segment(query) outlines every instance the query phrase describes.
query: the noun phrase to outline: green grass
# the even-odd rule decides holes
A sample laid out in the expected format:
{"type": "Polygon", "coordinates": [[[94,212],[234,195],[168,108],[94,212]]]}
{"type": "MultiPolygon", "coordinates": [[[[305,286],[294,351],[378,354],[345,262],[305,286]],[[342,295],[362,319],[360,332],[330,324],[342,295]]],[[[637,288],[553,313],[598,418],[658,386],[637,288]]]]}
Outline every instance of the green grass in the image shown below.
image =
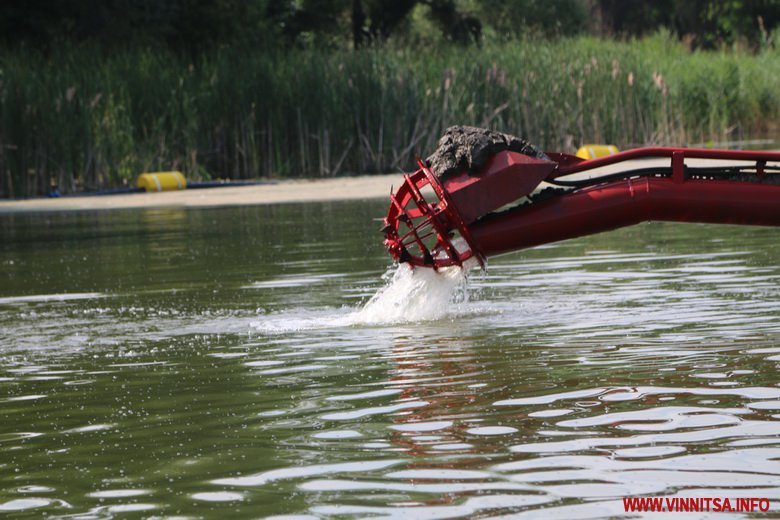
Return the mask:
{"type": "Polygon", "coordinates": [[[520,135],[550,150],[572,151],[583,142],[610,142],[622,147],[653,144],[672,145],[757,136],[776,126],[780,117],[780,51],[768,50],[756,55],[737,50],[692,53],[665,34],[634,42],[605,41],[584,37],[554,41],[522,41],[469,48],[400,49],[384,48],[356,52],[308,50],[269,53],[250,49],[222,48],[190,61],[160,49],[132,49],[106,56],[90,48],[64,48],[47,57],[28,51],[0,51],[0,197],[45,194],[53,180],[63,192],[124,186],[142,171],[180,169],[189,179],[323,176],[394,171],[412,168],[415,155],[430,153],[443,129],[450,124],[480,125],[520,135]]]}

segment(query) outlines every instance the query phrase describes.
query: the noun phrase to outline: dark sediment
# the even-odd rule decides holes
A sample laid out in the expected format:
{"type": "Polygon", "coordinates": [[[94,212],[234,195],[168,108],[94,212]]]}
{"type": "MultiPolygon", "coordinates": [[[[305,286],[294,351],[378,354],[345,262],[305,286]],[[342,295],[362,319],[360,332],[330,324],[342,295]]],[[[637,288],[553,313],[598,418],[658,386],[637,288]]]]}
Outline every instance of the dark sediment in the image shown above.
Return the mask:
{"type": "Polygon", "coordinates": [[[437,177],[443,178],[463,172],[471,174],[477,174],[492,156],[501,151],[508,150],[524,154],[536,158],[550,160],[543,152],[523,139],[507,134],[486,129],[467,126],[452,126],[447,129],[439,141],[436,151],[426,159],[426,163],[437,177]]]}

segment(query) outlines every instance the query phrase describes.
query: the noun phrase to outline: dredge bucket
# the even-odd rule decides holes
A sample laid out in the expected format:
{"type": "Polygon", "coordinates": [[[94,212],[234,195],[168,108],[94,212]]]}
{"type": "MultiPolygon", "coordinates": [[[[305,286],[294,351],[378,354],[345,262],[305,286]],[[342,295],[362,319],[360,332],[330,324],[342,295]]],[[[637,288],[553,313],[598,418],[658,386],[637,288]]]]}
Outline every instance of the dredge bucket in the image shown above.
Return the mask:
{"type": "MultiPolygon", "coordinates": [[[[404,182],[391,197],[391,205],[384,222],[385,244],[394,259],[414,265],[436,268],[461,264],[474,255],[484,268],[484,256],[476,246],[468,227],[482,217],[513,201],[529,195],[556,167],[555,163],[523,141],[510,142],[513,137],[478,129],[469,129],[479,134],[484,144],[500,151],[477,158],[453,158],[451,153],[443,166],[439,164],[440,175],[435,175],[430,167],[418,159],[419,168],[415,173],[405,176],[404,182]]],[[[438,158],[432,156],[428,161],[436,163],[438,158]]]]}
{"type": "Polygon", "coordinates": [[[518,138],[480,129],[459,128],[449,130],[439,143],[448,159],[443,161],[435,154],[425,162],[419,161],[419,170],[405,177],[404,182],[394,194],[384,224],[385,244],[394,260],[415,266],[435,268],[461,264],[474,256],[483,267],[488,257],[529,247],[613,229],[649,220],[780,226],[780,153],[775,152],[669,148],[640,148],[587,160],[563,153],[542,153],[518,138]],[[474,133],[488,146],[452,146],[452,134],[474,133]]]}

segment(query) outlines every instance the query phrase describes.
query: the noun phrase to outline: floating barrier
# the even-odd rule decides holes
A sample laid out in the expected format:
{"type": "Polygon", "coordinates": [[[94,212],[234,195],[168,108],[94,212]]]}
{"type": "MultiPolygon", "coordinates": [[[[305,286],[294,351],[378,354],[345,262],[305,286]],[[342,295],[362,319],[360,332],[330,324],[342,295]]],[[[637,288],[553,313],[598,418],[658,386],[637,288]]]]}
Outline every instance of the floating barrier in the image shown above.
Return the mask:
{"type": "Polygon", "coordinates": [[[587,160],[615,154],[619,152],[618,148],[614,145],[588,144],[579,148],[575,154],[576,157],[587,160]]]}
{"type": "Polygon", "coordinates": [[[187,181],[180,171],[171,171],[169,172],[163,172],[143,173],[138,176],[136,186],[148,192],[156,192],[177,190],[181,190],[187,188],[187,181]]]}

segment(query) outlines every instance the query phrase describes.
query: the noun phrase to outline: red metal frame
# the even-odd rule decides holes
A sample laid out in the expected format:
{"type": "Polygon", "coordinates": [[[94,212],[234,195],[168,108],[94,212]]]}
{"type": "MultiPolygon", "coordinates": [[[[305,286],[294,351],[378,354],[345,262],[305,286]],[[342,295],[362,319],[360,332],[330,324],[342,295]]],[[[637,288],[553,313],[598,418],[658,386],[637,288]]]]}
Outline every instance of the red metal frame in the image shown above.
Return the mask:
{"type": "MultiPolygon", "coordinates": [[[[461,264],[469,258],[476,257],[483,266],[487,257],[520,249],[617,228],[650,220],[780,226],[780,186],[739,180],[686,179],[686,159],[714,159],[751,162],[754,173],[744,173],[746,178],[751,175],[764,178],[767,163],[780,163],[780,152],[742,151],[658,147],[635,149],[596,159],[583,160],[567,154],[549,153],[553,163],[547,171],[539,161],[528,161],[527,165],[495,160],[501,167],[491,169],[490,163],[478,177],[484,186],[507,186],[506,179],[516,178],[526,182],[519,194],[530,194],[528,187],[539,181],[541,172],[550,171],[543,180],[553,181],[568,176],[635,159],[669,157],[671,174],[665,177],[649,176],[620,179],[570,191],[546,201],[525,205],[483,218],[491,193],[477,192],[480,182],[471,182],[476,207],[469,207],[468,193],[461,193],[455,202],[447,189],[447,181],[441,182],[421,161],[419,170],[406,178],[405,182],[391,198],[391,206],[385,221],[385,242],[391,255],[398,261],[435,268],[461,264]],[[430,185],[439,200],[434,203],[427,202],[420,191],[430,185]],[[457,232],[465,243],[459,250],[452,240],[457,232]],[[473,218],[478,212],[482,218],[473,218]]],[[[495,210],[505,203],[506,193],[494,193],[495,210]]]]}
{"type": "Polygon", "coordinates": [[[717,159],[741,161],[755,161],[780,162],[780,152],[737,150],[727,150],[692,148],[656,147],[647,147],[628,150],[614,154],[594,159],[586,160],[565,154],[548,153],[559,165],[554,178],[581,172],[635,159],[671,157],[675,154],[681,154],[683,158],[700,159],[717,159]]]}
{"type": "MultiPolygon", "coordinates": [[[[453,265],[459,265],[475,255],[470,231],[452,202],[449,194],[442,186],[434,174],[418,159],[420,170],[410,175],[405,175],[405,181],[398,190],[390,195],[391,205],[384,222],[385,244],[388,250],[395,260],[409,263],[414,266],[422,266],[436,268],[453,265]],[[420,191],[430,185],[439,201],[428,202],[420,191]],[[453,240],[455,231],[460,233],[465,243],[465,248],[458,250],[453,240]],[[426,239],[435,239],[435,245],[426,244],[426,239]]],[[[484,260],[478,256],[477,259],[484,268],[484,260]]]]}

